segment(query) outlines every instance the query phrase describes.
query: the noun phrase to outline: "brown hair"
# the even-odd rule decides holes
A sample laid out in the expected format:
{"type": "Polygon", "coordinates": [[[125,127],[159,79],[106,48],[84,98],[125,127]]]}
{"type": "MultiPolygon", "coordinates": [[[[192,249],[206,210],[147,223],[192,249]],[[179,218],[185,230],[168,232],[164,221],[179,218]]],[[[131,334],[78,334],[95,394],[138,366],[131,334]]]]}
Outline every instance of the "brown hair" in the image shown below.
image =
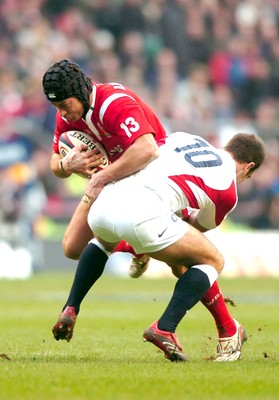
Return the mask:
{"type": "Polygon", "coordinates": [[[265,158],[265,145],[261,138],[254,134],[242,133],[238,133],[231,138],[224,148],[226,151],[230,152],[235,160],[240,163],[244,163],[255,162],[255,167],[250,170],[254,171],[260,167],[263,162],[265,158]]]}

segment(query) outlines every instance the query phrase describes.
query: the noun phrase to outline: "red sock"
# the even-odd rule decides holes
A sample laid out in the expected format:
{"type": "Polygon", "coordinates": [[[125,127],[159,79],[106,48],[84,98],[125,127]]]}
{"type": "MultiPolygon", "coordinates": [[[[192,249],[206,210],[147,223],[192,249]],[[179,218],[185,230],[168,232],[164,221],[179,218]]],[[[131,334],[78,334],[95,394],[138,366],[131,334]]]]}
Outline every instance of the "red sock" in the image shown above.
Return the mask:
{"type": "Polygon", "coordinates": [[[136,254],[133,248],[130,244],[123,240],[114,248],[113,253],[116,252],[118,252],[131,253],[134,257],[139,258],[140,258],[144,255],[142,254],[136,254]]]}
{"type": "Polygon", "coordinates": [[[213,317],[215,321],[218,332],[218,337],[230,337],[236,333],[236,327],[233,319],[229,312],[217,282],[216,280],[214,283],[206,293],[201,300],[202,304],[209,310],[213,317]]]}

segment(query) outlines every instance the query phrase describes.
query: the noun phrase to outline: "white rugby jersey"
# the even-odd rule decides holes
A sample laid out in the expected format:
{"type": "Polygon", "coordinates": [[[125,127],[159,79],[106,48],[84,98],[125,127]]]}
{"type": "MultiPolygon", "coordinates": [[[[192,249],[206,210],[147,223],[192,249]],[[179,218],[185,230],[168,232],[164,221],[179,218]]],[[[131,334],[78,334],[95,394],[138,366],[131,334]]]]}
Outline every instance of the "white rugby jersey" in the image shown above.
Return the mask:
{"type": "Polygon", "coordinates": [[[237,203],[236,172],[236,165],[230,154],[222,149],[217,149],[201,137],[182,132],[175,132],[165,139],[164,143],[159,150],[160,155],[159,158],[150,163],[145,169],[136,174],[135,179],[139,179],[143,185],[149,187],[157,192],[160,197],[164,198],[164,201],[169,201],[171,208],[174,212],[185,208],[189,206],[200,210],[198,217],[199,224],[208,229],[212,229],[219,225],[224,219],[235,207],[237,203]]]}

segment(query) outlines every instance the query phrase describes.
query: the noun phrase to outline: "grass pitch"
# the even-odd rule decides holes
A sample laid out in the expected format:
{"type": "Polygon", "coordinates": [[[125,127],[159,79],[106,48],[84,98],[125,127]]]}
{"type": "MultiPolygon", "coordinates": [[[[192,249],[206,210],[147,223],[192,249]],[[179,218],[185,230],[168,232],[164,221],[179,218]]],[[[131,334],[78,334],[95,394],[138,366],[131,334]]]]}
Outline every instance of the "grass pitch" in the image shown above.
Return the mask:
{"type": "Polygon", "coordinates": [[[154,279],[142,278],[137,280],[104,276],[87,296],[83,304],[72,341],[68,343],[64,341],[56,342],[52,336],[51,329],[66,298],[73,278],[73,272],[51,273],[42,272],[35,275],[27,281],[0,281],[1,302],[0,400],[59,400],[63,399],[72,400],[175,400],[180,399],[211,400],[271,400],[279,398],[279,280],[263,278],[259,279],[221,279],[220,283],[224,296],[231,296],[236,306],[229,306],[235,318],[245,325],[249,341],[244,345],[242,360],[232,363],[213,363],[210,358],[215,354],[216,334],[213,319],[205,308],[200,304],[190,311],[179,326],[177,333],[185,352],[190,358],[190,363],[174,364],[163,358],[163,354],[153,345],[142,341],[143,330],[160,316],[169,300],[176,279],[154,279]]]}

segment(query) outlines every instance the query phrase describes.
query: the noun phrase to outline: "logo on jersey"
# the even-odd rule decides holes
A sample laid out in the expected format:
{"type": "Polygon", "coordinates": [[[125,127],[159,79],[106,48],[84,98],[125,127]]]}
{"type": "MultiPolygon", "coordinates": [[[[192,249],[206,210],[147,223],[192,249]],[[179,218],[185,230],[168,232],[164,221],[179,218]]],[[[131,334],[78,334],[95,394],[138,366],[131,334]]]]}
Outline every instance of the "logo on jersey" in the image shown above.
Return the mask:
{"type": "Polygon", "coordinates": [[[123,148],[119,145],[116,146],[112,149],[108,151],[109,156],[112,157],[118,154],[121,154],[123,152],[123,148]]]}

